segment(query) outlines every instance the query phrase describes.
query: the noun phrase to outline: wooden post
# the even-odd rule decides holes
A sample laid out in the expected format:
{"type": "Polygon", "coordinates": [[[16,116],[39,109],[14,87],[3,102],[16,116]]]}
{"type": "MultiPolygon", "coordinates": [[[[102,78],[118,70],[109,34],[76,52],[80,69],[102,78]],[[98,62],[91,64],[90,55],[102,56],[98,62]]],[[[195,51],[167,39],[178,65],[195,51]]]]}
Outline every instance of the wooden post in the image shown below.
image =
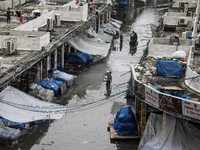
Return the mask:
{"type": "Polygon", "coordinates": [[[51,66],[51,52],[47,58],[47,71],[50,70],[51,66]]]}
{"type": "Polygon", "coordinates": [[[140,124],[140,140],[142,138],[144,130],[145,130],[147,119],[147,104],[145,102],[141,101],[141,109],[140,124]]]}
{"type": "Polygon", "coordinates": [[[65,56],[64,52],[65,54],[64,44],[63,42],[62,47],[61,51],[62,50],[61,58],[62,64],[63,69],[64,67],[64,54],[65,56]]]}
{"type": "Polygon", "coordinates": [[[44,73],[44,77],[47,77],[48,75],[48,68],[47,70],[48,64],[48,60],[47,62],[48,57],[45,57],[43,63],[44,63],[43,67],[44,73]]]}
{"type": "Polygon", "coordinates": [[[100,15],[99,13],[98,24],[97,33],[99,31],[101,19],[100,21],[100,15]]]}
{"type": "Polygon", "coordinates": [[[54,70],[57,70],[57,48],[54,52],[54,70]]]}
{"type": "Polygon", "coordinates": [[[36,77],[36,81],[39,81],[41,79],[40,74],[40,62],[37,62],[37,67],[36,72],[37,70],[36,77]]]}
{"type": "Polygon", "coordinates": [[[137,96],[135,96],[135,116],[139,121],[139,100],[137,96]]]}
{"type": "Polygon", "coordinates": [[[110,20],[111,16],[111,11],[109,10],[108,20],[110,20]]]}
{"type": "Polygon", "coordinates": [[[30,82],[30,69],[28,69],[27,78],[27,86],[26,90],[28,91],[29,90],[30,82]]]}
{"type": "Polygon", "coordinates": [[[104,21],[105,17],[104,16],[104,12],[102,15],[102,25],[104,25],[104,21]]]}
{"type": "Polygon", "coordinates": [[[20,89],[20,85],[19,87],[20,81],[20,75],[18,80],[17,81],[17,85],[16,87],[19,91],[20,89]]]}
{"type": "Polygon", "coordinates": [[[71,53],[71,46],[69,44],[69,53],[71,53]]]}
{"type": "Polygon", "coordinates": [[[42,80],[43,76],[43,61],[40,61],[40,80],[42,80]]]}
{"type": "Polygon", "coordinates": [[[92,27],[95,32],[96,32],[96,18],[93,18],[92,27]]]}

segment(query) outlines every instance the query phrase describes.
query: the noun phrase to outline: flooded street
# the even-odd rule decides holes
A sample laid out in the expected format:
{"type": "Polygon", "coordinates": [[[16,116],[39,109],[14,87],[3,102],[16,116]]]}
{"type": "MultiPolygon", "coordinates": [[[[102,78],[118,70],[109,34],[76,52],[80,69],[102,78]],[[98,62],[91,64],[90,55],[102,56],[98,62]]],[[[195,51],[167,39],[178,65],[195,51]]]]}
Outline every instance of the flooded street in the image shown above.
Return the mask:
{"type": "Polygon", "coordinates": [[[111,51],[108,57],[84,70],[78,76],[74,81],[74,85],[67,90],[65,94],[57,98],[56,103],[69,106],[78,105],[76,108],[69,108],[66,115],[61,119],[56,121],[49,126],[51,127],[39,127],[34,133],[29,136],[23,137],[23,141],[15,148],[18,149],[25,150],[29,149],[34,150],[79,150],[83,149],[88,150],[132,150],[137,149],[139,141],[135,140],[127,141],[110,141],[110,134],[107,130],[108,122],[114,118],[116,114],[121,108],[123,106],[127,105],[127,100],[125,97],[125,92],[115,96],[114,95],[127,89],[128,83],[130,79],[130,73],[126,73],[130,70],[130,64],[137,64],[141,57],[149,39],[151,38],[152,34],[150,24],[157,25],[158,21],[161,16],[156,9],[138,5],[136,6],[129,6],[126,11],[126,17],[124,20],[122,16],[124,9],[122,9],[117,11],[117,19],[123,21],[122,31],[123,39],[121,50],[120,49],[120,39],[114,40],[114,47],[111,51]],[[132,30],[138,33],[138,44],[136,52],[130,51],[129,41],[132,30]],[[105,82],[103,82],[104,74],[107,70],[112,71],[112,76],[113,80],[111,85],[111,89],[107,92],[105,82]],[[108,98],[109,94],[112,97],[108,98]],[[88,104],[85,106],[81,104],[88,104]]]}

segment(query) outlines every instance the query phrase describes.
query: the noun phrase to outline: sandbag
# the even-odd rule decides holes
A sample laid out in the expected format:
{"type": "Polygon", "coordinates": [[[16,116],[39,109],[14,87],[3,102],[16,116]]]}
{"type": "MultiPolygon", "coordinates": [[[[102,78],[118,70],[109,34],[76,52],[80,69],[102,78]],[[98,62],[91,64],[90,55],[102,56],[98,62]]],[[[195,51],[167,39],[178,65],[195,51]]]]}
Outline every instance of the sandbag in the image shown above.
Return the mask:
{"type": "Polygon", "coordinates": [[[37,84],[33,83],[31,83],[29,87],[29,90],[34,90],[36,88],[37,84]]]}

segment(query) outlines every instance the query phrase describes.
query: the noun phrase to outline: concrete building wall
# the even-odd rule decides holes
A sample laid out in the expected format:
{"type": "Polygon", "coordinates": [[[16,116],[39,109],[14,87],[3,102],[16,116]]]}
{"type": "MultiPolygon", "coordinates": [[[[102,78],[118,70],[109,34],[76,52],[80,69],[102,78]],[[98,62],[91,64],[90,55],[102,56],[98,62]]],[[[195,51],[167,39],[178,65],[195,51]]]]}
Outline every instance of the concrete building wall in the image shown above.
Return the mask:
{"type": "Polygon", "coordinates": [[[36,31],[32,32],[34,31],[28,31],[14,30],[10,30],[10,35],[13,36],[33,36],[40,37],[46,34],[47,32],[36,31]]]}
{"type": "Polygon", "coordinates": [[[164,16],[170,16],[181,17],[185,17],[186,15],[186,13],[180,12],[166,12],[164,16]]]}
{"type": "Polygon", "coordinates": [[[54,21],[55,19],[55,14],[60,14],[61,18],[61,20],[72,21],[81,21],[81,20],[85,21],[87,19],[88,11],[88,5],[86,4],[84,5],[79,7],[78,5],[76,9],[79,11],[74,11],[74,10],[75,8],[72,9],[73,11],[69,11],[69,9],[70,5],[65,5],[65,7],[58,7],[58,10],[53,10],[39,17],[24,24],[14,29],[14,30],[33,31],[34,29],[38,29],[38,28],[43,26],[47,24],[47,20],[50,16],[54,21]]]}
{"type": "Polygon", "coordinates": [[[22,25],[21,25],[14,29],[15,30],[31,31],[33,31],[33,29],[38,29],[38,28],[43,26],[47,24],[47,18],[52,17],[53,20],[55,20],[55,12],[54,10],[41,16],[22,25]]]}
{"type": "Polygon", "coordinates": [[[43,47],[45,47],[49,44],[50,40],[50,33],[48,32],[42,36],[40,36],[40,49],[43,47]]]}
{"type": "MultiPolygon", "coordinates": [[[[170,45],[170,39],[168,38],[153,38],[150,44],[159,44],[166,45],[170,45]]],[[[182,46],[188,46],[192,45],[192,40],[190,39],[179,39],[179,44],[182,46]]]]}
{"type": "Polygon", "coordinates": [[[45,48],[49,42],[49,37],[50,37],[49,33],[47,33],[45,34],[40,37],[35,37],[19,36],[7,36],[1,35],[0,38],[0,48],[6,48],[6,45],[5,40],[11,38],[17,38],[17,49],[20,50],[42,50],[40,49],[44,46],[45,48]]]}
{"type": "MultiPolygon", "coordinates": [[[[174,51],[175,53],[177,48],[176,45],[171,45],[155,44],[151,44],[150,42],[148,52],[148,56],[159,57],[172,57],[172,53],[173,55],[174,51]]],[[[181,50],[185,52],[187,57],[189,54],[190,46],[180,46],[182,45],[178,46],[178,50],[181,50]]]]}
{"type": "Polygon", "coordinates": [[[163,24],[166,25],[178,25],[178,23],[180,19],[181,17],[181,19],[185,19],[186,22],[190,21],[191,19],[192,21],[192,17],[180,16],[164,16],[164,19],[163,24]]]}
{"type": "Polygon", "coordinates": [[[0,9],[2,10],[6,10],[9,6],[11,8],[16,6],[19,5],[23,4],[27,1],[28,1],[28,2],[32,0],[4,0],[6,1],[0,1],[0,9]]]}
{"type": "Polygon", "coordinates": [[[82,16],[82,20],[85,21],[87,20],[88,12],[88,4],[86,3],[85,5],[81,6],[80,11],[81,9],[82,14],[81,12],[82,16]]]}
{"type": "MultiPolygon", "coordinates": [[[[55,14],[60,14],[61,20],[68,21],[82,21],[80,20],[86,21],[88,13],[88,7],[85,3],[85,5],[75,8],[71,8],[71,10],[72,11],[65,11],[58,9],[60,10],[55,10],[55,14]]],[[[62,9],[67,9],[69,10],[70,8],[69,7],[71,6],[68,6],[62,9]]]]}
{"type": "Polygon", "coordinates": [[[186,0],[175,0],[172,7],[175,8],[179,8],[179,3],[182,2],[183,3],[184,2],[188,2],[188,6],[189,4],[188,8],[193,8],[197,6],[197,1],[195,0],[188,0],[190,1],[186,0]]]}

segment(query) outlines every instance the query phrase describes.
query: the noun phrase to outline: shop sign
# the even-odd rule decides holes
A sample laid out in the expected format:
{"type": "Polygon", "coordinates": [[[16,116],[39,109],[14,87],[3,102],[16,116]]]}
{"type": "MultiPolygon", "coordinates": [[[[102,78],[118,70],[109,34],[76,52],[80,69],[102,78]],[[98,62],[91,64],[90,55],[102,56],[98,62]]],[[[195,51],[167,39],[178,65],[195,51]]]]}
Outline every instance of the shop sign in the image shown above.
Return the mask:
{"type": "Polygon", "coordinates": [[[145,86],[145,100],[147,101],[158,108],[159,108],[159,96],[158,92],[155,91],[145,86]]]}
{"type": "Polygon", "coordinates": [[[186,100],[184,100],[183,102],[182,100],[182,105],[183,115],[191,117],[196,119],[200,119],[200,105],[192,102],[190,102],[186,100]]]}

